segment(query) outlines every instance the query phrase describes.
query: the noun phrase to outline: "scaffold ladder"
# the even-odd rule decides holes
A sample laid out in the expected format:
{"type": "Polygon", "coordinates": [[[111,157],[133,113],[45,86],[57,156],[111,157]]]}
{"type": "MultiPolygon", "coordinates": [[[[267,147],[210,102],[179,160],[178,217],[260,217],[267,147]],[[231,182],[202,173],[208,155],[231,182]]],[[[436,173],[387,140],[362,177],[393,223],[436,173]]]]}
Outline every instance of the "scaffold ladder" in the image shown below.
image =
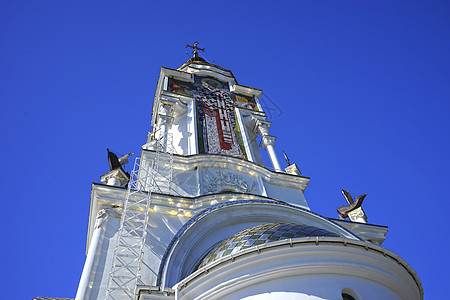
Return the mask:
{"type": "Polygon", "coordinates": [[[154,159],[147,161],[136,158],[135,164],[132,172],[125,201],[115,249],[114,250],[112,267],[109,277],[106,298],[107,300],[116,299],[134,299],[138,285],[146,284],[141,279],[142,264],[148,224],[152,192],[161,193],[170,193],[172,182],[173,148],[172,137],[170,133],[156,140],[154,159]]]}

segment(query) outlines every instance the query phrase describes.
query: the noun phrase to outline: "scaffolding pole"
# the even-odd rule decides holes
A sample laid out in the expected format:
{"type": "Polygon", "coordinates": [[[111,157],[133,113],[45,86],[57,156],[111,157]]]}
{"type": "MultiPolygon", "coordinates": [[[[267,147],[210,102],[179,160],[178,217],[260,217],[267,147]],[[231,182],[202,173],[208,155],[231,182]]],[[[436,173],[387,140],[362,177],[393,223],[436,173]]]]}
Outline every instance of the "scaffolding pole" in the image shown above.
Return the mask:
{"type": "Polygon", "coordinates": [[[162,135],[157,141],[156,139],[155,151],[155,155],[153,159],[147,162],[137,157],[132,172],[125,201],[116,243],[113,256],[111,272],[109,274],[107,291],[106,296],[106,300],[113,300],[134,299],[138,285],[143,285],[141,277],[142,265],[147,232],[147,227],[149,219],[149,211],[151,204],[151,196],[153,192],[170,194],[172,189],[173,142],[172,134],[162,135]]]}

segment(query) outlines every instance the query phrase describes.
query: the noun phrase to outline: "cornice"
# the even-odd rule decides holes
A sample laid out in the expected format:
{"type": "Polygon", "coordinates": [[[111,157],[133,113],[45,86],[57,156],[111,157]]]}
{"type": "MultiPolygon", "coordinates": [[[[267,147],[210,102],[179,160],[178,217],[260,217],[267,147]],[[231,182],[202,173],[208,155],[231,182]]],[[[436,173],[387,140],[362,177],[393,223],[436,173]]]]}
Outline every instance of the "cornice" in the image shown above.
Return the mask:
{"type": "Polygon", "coordinates": [[[233,74],[231,70],[228,70],[219,66],[205,62],[187,62],[181,66],[178,70],[183,71],[189,73],[194,73],[200,75],[207,75],[215,77],[219,76],[224,78],[226,82],[227,81],[231,81],[237,84],[237,81],[233,74]]]}
{"type": "MultiPolygon", "coordinates": [[[[193,170],[198,167],[209,168],[218,168],[245,173],[251,176],[260,176],[267,182],[287,187],[297,188],[301,185],[301,190],[304,192],[311,178],[300,175],[295,175],[272,171],[265,167],[250,161],[243,159],[225,155],[207,154],[183,155],[173,154],[173,169],[183,171],[193,170]]],[[[151,159],[155,156],[155,151],[143,149],[141,156],[144,159],[151,159]]]]}

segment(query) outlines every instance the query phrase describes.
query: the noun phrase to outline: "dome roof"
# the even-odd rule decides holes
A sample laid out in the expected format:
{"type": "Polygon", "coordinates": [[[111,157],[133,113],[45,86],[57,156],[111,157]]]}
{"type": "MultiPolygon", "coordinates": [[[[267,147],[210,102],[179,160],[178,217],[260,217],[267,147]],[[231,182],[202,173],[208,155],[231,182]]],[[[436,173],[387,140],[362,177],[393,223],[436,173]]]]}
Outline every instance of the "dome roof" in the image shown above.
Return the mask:
{"type": "Polygon", "coordinates": [[[311,226],[299,224],[273,223],[269,223],[256,226],[237,233],[217,244],[202,260],[198,267],[199,268],[224,256],[235,253],[241,250],[254,246],[275,241],[292,238],[318,236],[323,236],[336,237],[339,236],[326,230],[311,226]]]}

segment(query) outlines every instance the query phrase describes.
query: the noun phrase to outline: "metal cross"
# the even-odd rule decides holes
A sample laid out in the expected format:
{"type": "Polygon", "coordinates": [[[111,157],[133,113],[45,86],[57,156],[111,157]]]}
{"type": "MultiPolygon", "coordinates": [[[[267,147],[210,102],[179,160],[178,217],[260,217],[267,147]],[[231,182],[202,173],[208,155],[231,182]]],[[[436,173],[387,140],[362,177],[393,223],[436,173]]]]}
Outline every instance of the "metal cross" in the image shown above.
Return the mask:
{"type": "Polygon", "coordinates": [[[189,45],[187,42],[186,47],[187,49],[188,47],[194,49],[193,52],[194,58],[198,58],[198,51],[196,50],[200,50],[204,52],[205,50],[205,48],[200,48],[196,46],[199,44],[198,41],[195,41],[193,46],[189,45]]]}

